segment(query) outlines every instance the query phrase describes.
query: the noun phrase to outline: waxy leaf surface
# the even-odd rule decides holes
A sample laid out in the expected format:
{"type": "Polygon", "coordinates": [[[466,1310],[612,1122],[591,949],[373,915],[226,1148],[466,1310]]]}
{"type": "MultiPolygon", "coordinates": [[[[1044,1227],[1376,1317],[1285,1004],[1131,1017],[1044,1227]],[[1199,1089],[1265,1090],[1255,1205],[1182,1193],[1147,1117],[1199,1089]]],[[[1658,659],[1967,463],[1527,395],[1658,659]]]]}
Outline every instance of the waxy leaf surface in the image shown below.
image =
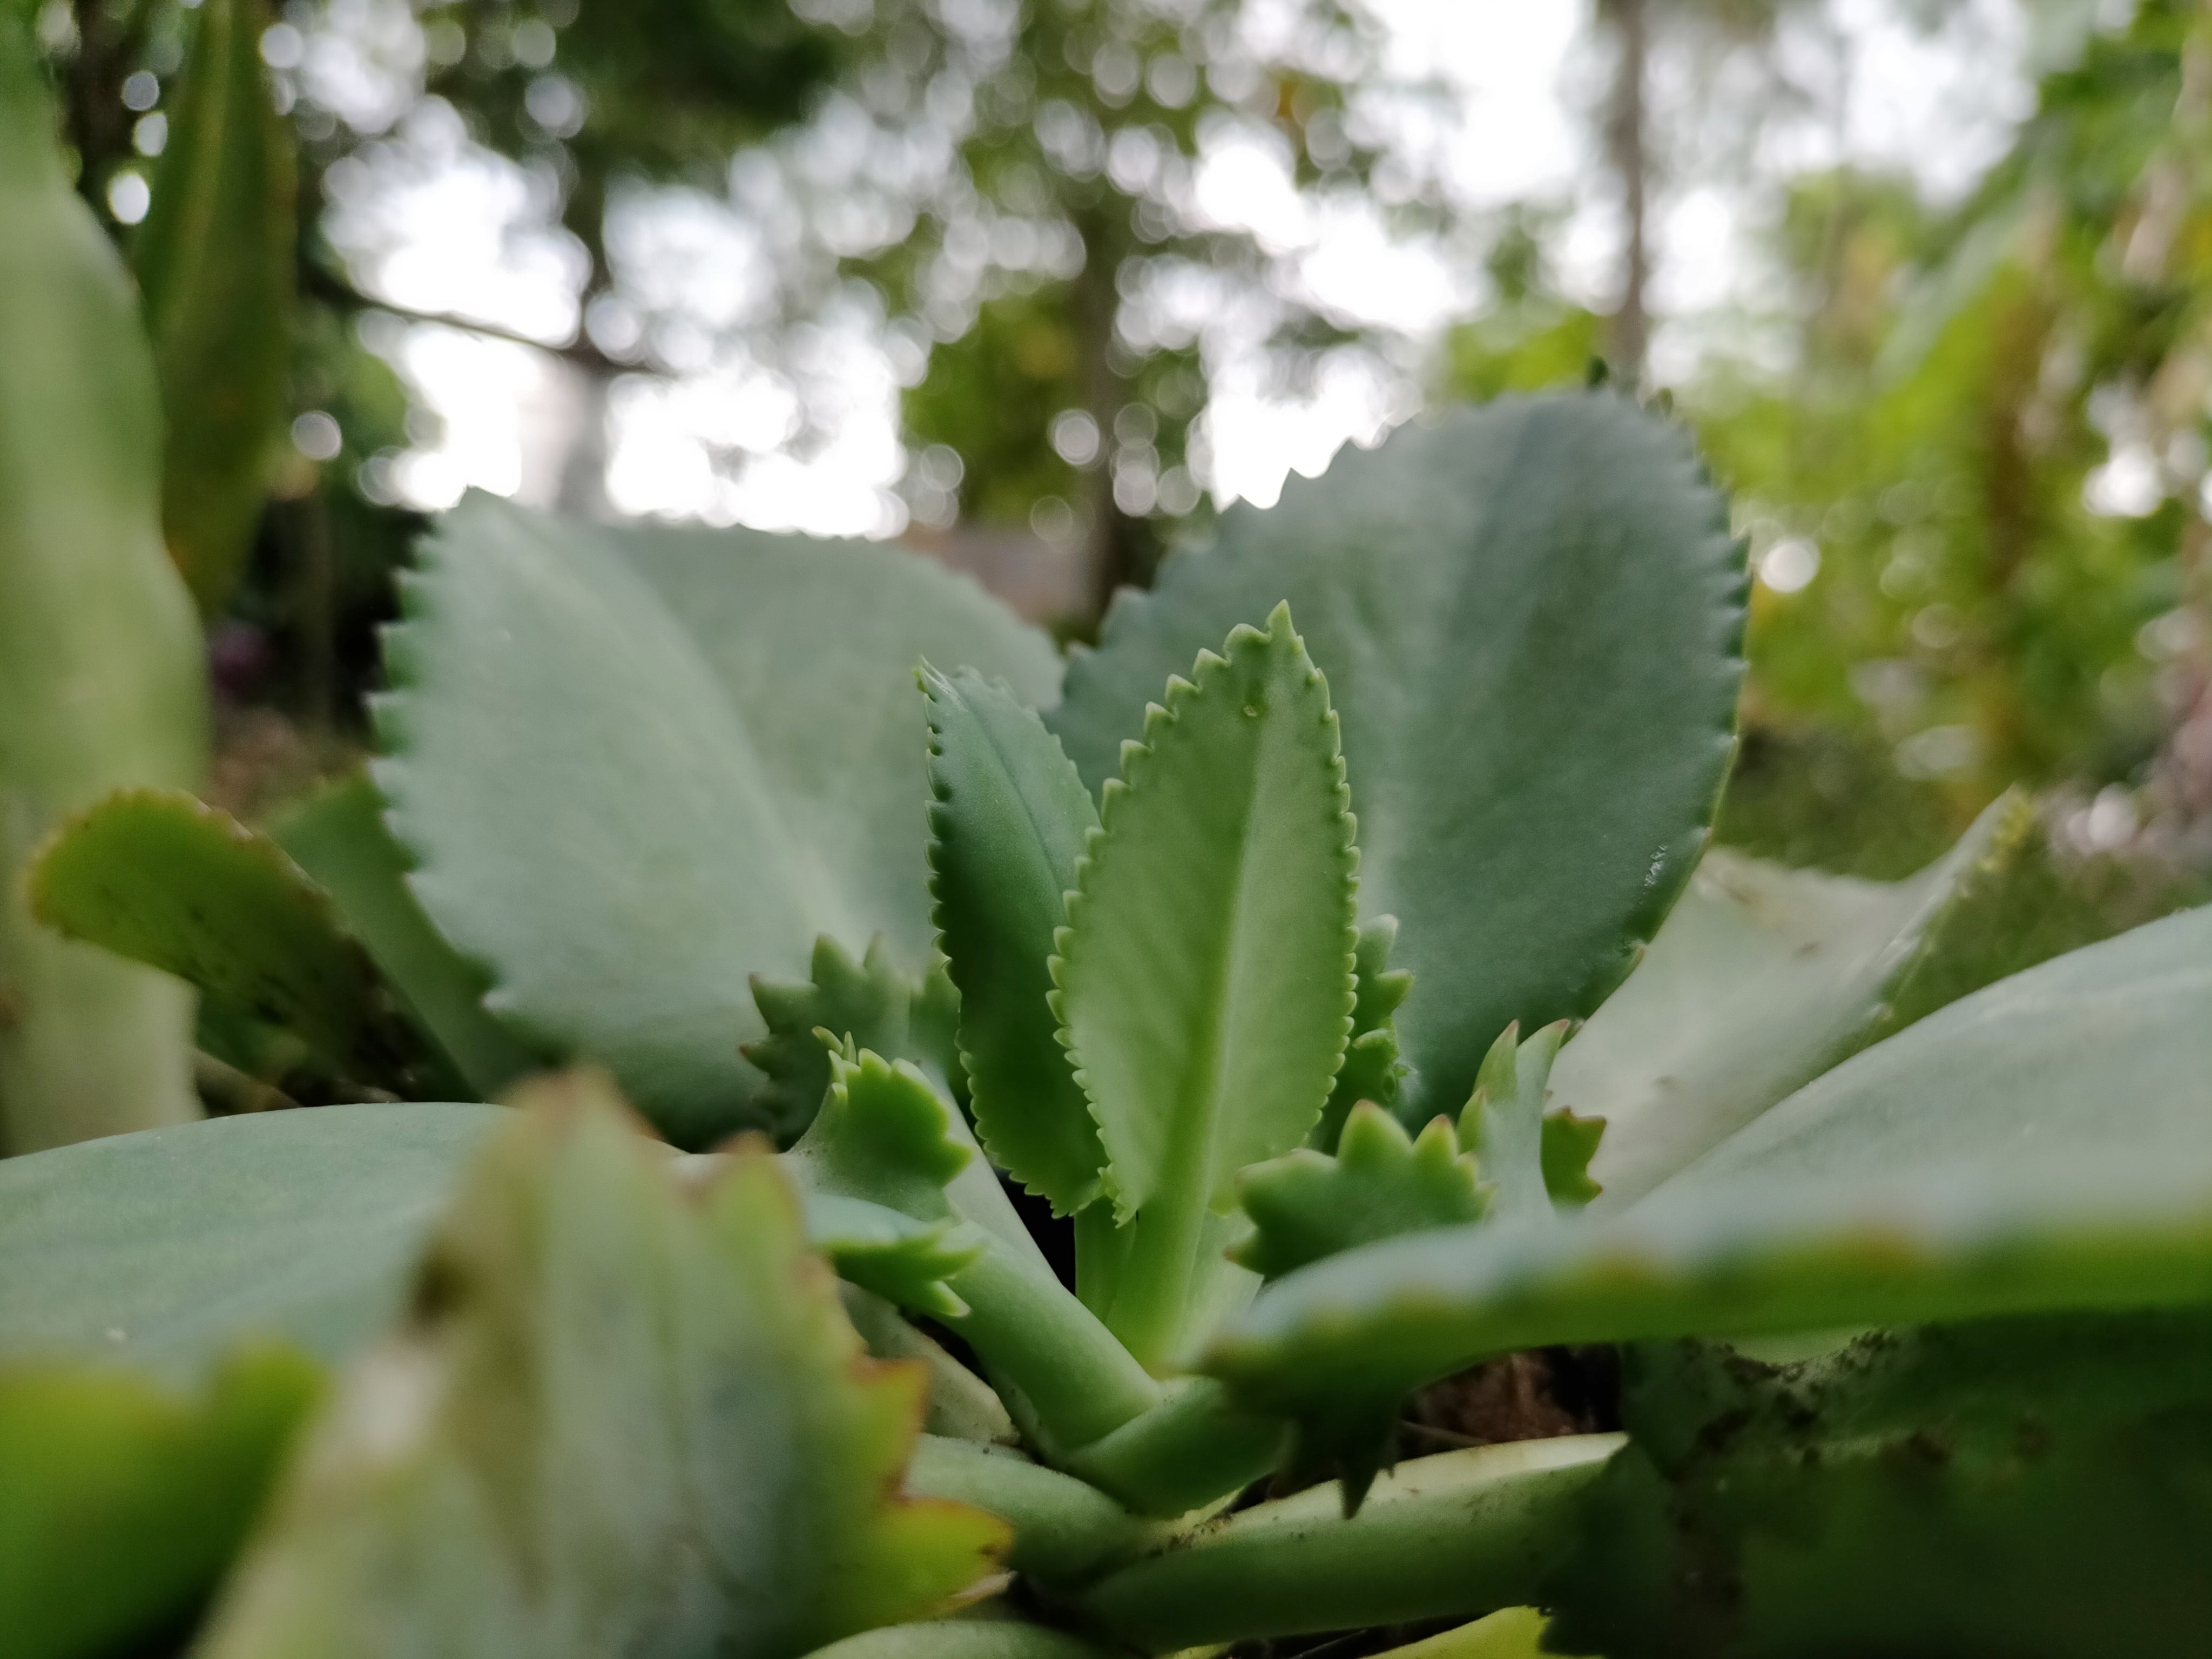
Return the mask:
{"type": "Polygon", "coordinates": [[[1059,671],[1050,643],[969,583],[899,550],[740,532],[563,524],[472,495],[428,539],[386,657],[395,690],[378,710],[390,757],[377,769],[398,839],[420,863],[412,885],[442,933],[497,975],[487,1005],[532,1041],[611,1066],[628,1096],[672,1139],[695,1147],[765,1119],[763,1075],[739,1058],[736,1045],[764,1035],[747,989],[750,975],[799,980],[818,936],[859,943],[883,933],[896,962],[919,975],[933,949],[925,871],[927,728],[912,674],[919,659],[1002,674],[1026,699],[1050,701],[1059,671]]]}
{"type": "Polygon", "coordinates": [[[797,1196],[767,1153],[740,1149],[700,1191],[638,1135],[603,1082],[586,1073],[530,1085],[520,1115],[487,1146],[431,1243],[404,1327],[359,1364],[312,1435],[201,1640],[205,1659],[460,1656],[652,1659],[709,1652],[739,1659],[791,1659],[848,1633],[931,1612],[985,1577],[1006,1535],[1003,1522],[961,1504],[901,1496],[901,1474],[919,1431],[925,1370],[868,1362],[841,1310],[833,1278],[806,1250],[797,1196]]]}
{"type": "Polygon", "coordinates": [[[1109,1158],[1105,1186],[1119,1217],[1137,1218],[1109,1323],[1150,1364],[1166,1361],[1184,1334],[1211,1267],[1207,1218],[1232,1206],[1237,1172],[1300,1145],[1317,1121],[1341,1062],[1353,1003],[1353,828],[1328,689],[1279,605],[1265,633],[1243,626],[1229,634],[1222,655],[1201,653],[1188,680],[1172,680],[1103,798],[1101,828],[1082,862],[1054,969],[1066,1039],[1109,1158]]]}
{"type": "Polygon", "coordinates": [[[1004,688],[970,672],[951,677],[926,674],[931,732],[930,855],[936,924],[960,999],[961,1046],[978,1134],[994,1161],[1066,1214],[1097,1199],[1105,1155],[1086,1099],[1057,1037],[1049,965],[1079,859],[1099,815],[1079,777],[1040,719],[1004,688]]]}
{"type": "Polygon", "coordinates": [[[1829,1073],[1633,1206],[1536,1231],[1477,1227],[1374,1245],[1321,1263],[1271,1286],[1213,1346],[1206,1368],[1232,1382],[1242,1403],[1296,1419],[1306,1464],[1344,1468],[1356,1485],[1384,1454],[1388,1424],[1403,1391],[1486,1356],[1551,1344],[1924,1322],[2017,1313],[2172,1304],[2212,1298],[2212,911],[2200,909],[2060,957],[1960,1001],[1829,1073]]]}
{"type": "Polygon", "coordinates": [[[1555,1101],[1581,1115],[1604,1117],[1608,1127],[1592,1171],[1612,1207],[1641,1195],[1863,1043],[1925,952],[1941,947],[1945,923],[1978,873],[2009,860],[2033,823],[2033,807],[2009,796],[1989,810],[1948,855],[1909,881],[1891,884],[1778,866],[1718,849],[1709,854],[1636,973],[1561,1052],[1551,1079],[1555,1101]]]}
{"type": "Polygon", "coordinates": [[[1352,1110],[1333,1157],[1304,1148],[1241,1172],[1240,1200],[1255,1230],[1233,1253],[1240,1265],[1273,1279],[1356,1246],[1430,1229],[1464,1225],[1481,1219],[1488,1205],[1474,1156],[1462,1152],[1449,1120],[1435,1118],[1416,1139],[1377,1104],[1366,1101],[1352,1110]]]}
{"type": "Polygon", "coordinates": [[[1415,974],[1396,1031],[1412,1067],[1400,1112],[1410,1127],[1463,1105],[1483,1055],[1504,1025],[1587,1017],[1629,970],[1698,860],[1733,744],[1746,572],[1720,496],[1704,478],[1685,432],[1616,397],[1597,394],[1501,401],[1401,428],[1371,453],[1346,448],[1319,480],[1291,479],[1274,508],[1231,507],[1213,544],[1176,555],[1150,595],[1124,594],[1108,617],[1099,647],[1071,661],[1064,703],[1047,718],[1094,789],[1116,773],[1121,741],[1139,737],[1162,682],[1228,631],[1288,599],[1337,707],[1361,836],[1361,915],[1401,919],[1395,963],[1415,974]]]}

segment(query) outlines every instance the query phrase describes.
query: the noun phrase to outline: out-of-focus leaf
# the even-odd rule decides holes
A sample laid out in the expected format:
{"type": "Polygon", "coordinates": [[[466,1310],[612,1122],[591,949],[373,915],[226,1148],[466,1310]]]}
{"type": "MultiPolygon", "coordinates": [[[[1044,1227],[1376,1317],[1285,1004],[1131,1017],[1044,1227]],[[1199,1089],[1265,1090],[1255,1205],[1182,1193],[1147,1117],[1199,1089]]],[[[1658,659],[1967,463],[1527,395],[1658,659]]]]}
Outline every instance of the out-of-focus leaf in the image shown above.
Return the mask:
{"type": "Polygon", "coordinates": [[[118,792],[75,817],[50,840],[28,872],[33,914],[58,931],[175,975],[263,1021],[295,1032],[351,1078],[387,1088],[404,1083],[414,1044],[384,995],[376,970],[360,943],[343,931],[328,898],[276,843],[184,792],[139,788],[118,792]]]}
{"type": "Polygon", "coordinates": [[[271,1346],[241,1350],[216,1370],[196,1400],[139,1376],[86,1363],[0,1364],[0,1620],[10,1659],[94,1659],[178,1629],[214,1584],[243,1539],[301,1421],[323,1392],[322,1368],[294,1351],[271,1346]]]}
{"type": "Polygon", "coordinates": [[[1585,1206],[1603,1190],[1589,1172],[1607,1124],[1602,1118],[1584,1118],[1563,1107],[1546,1113],[1541,1122],[1540,1163],[1546,1191],[1556,1209],[1577,1210],[1585,1206]]]}
{"type": "Polygon", "coordinates": [[[1389,1426],[1403,1393],[1487,1356],[1552,1344],[1917,1323],[2029,1312],[2155,1306],[2212,1297],[2212,909],[2187,913],[2044,964],[1960,1001],[1825,1075],[1633,1206],[1538,1230],[1475,1227],[1372,1245],[1318,1264],[1267,1288],[1214,1344],[1206,1368],[1231,1382],[1240,1404],[1295,1419],[1302,1467],[1336,1467],[1357,1486],[1388,1454],[1389,1426]]]}
{"type": "Polygon", "coordinates": [[[294,136],[276,108],[259,50],[271,16],[265,0],[205,0],[191,25],[192,41],[152,185],[152,204],[132,246],[132,264],[142,291],[160,380],[167,436],[163,456],[162,524],[168,548],[205,615],[218,615],[243,569],[262,509],[286,412],[296,243],[294,136]]]}
{"type": "Polygon", "coordinates": [[[1216,1518],[1170,1548],[1121,1568],[1082,1594],[1078,1605],[1106,1631],[1152,1653],[1201,1643],[1344,1630],[1423,1619],[1464,1618],[1537,1601],[1542,1583],[1574,1545],[1581,1498],[1622,1443],[1611,1434],[1526,1441],[1439,1455],[1409,1462],[1376,1487],[1371,1504],[1350,1522],[1340,1513],[1336,1492],[1317,1486],[1216,1518]]]}
{"type": "Polygon", "coordinates": [[[753,533],[560,523],[476,495],[445,519],[406,590],[407,622],[386,635],[386,665],[395,690],[377,711],[392,757],[377,767],[396,838],[420,862],[412,887],[443,935],[497,975],[486,1005],[530,1042],[604,1060],[663,1132],[692,1147],[764,1121],[763,1079],[736,1050],[763,1032],[746,992],[749,975],[798,979],[817,938],[885,940],[894,963],[918,974],[933,951],[925,868],[927,728],[911,674],[920,658],[1000,674],[1030,701],[1050,701],[1060,671],[1051,644],[966,581],[899,550],[753,533]]]}
{"type": "Polygon", "coordinates": [[[1483,1218],[1487,1203],[1474,1156],[1462,1152],[1449,1120],[1435,1118],[1416,1139],[1383,1108],[1366,1101],[1351,1112],[1333,1158],[1303,1148],[1241,1172],[1240,1199],[1255,1229],[1233,1252],[1239,1264],[1272,1279],[1358,1245],[1435,1228],[1468,1224],[1483,1218]]]}
{"type": "Polygon", "coordinates": [[[1546,1586],[1555,1650],[1632,1659],[1810,1659],[1813,1655],[1917,1651],[2093,1659],[2114,1652],[2190,1652],[2212,1627],[2212,1581],[2201,1568],[2212,1524],[2212,1316],[2197,1308],[2168,1313],[2008,1320],[1868,1335],[1819,1356],[1778,1365],[1717,1344],[1645,1344],[1624,1356],[1623,1413],[1633,1442],[1593,1486],[1579,1547],[1546,1586]]]}
{"type": "Polygon", "coordinates": [[[1096,806],[1056,741],[1032,711],[1005,689],[969,672],[949,678],[930,670],[923,678],[930,709],[930,854],[935,918],[953,981],[961,990],[960,1037],[977,1131],[994,1159],[1062,1214],[1074,1213],[1097,1198],[1105,1155],[1090,1107],[1058,1040],[1048,963],[1087,835],[1099,823],[1096,806]]]}
{"type": "Polygon", "coordinates": [[[396,1339],[365,1357],[312,1435],[202,1638],[206,1659],[408,1656],[726,1655],[737,1659],[791,1659],[840,1637],[940,1607],[984,1577],[1007,1536],[1004,1523],[962,1504],[900,1495],[927,1386],[922,1367],[868,1362],[840,1309],[832,1277],[805,1251],[797,1198],[767,1153],[740,1148],[701,1190],[636,1135],[605,1083],[579,1073],[526,1086],[525,1114],[484,1148],[422,1264],[410,1316],[396,1339]]]}
{"type": "Polygon", "coordinates": [[[1943,947],[1948,917],[2009,863],[2034,825],[2032,806],[2011,796],[1990,808],[1947,857],[1909,881],[1890,884],[1783,868],[1721,851],[1711,854],[1637,972],[1562,1051],[1551,1079],[1555,1100],[1577,1113],[1606,1119],[1607,1133],[1591,1168],[1612,1208],[1644,1194],[1859,1046],[1881,1022],[1900,986],[1943,947]]]}
{"type": "Polygon", "coordinates": [[[1133,1226],[1107,1322],[1134,1354],[1156,1368],[1176,1358],[1209,1293],[1220,1248],[1207,1223],[1234,1206],[1237,1172],[1300,1145],[1319,1117],[1342,1059],[1353,1004],[1354,828],[1328,685],[1294,630],[1287,605],[1276,605],[1265,633],[1240,624],[1218,654],[1200,652],[1189,680],[1172,678],[1103,796],[1101,823],[1079,866],[1054,963],[1054,1007],[1109,1158],[1104,1187],[1120,1220],[1133,1226]]]}
{"type": "Polygon", "coordinates": [[[381,799],[369,778],[358,775],[324,787],[280,817],[269,827],[271,836],[333,898],[348,927],[362,939],[419,1031],[440,1048],[480,1098],[490,1099],[542,1061],[482,1006],[489,977],[458,955],[436,933],[407,885],[408,862],[383,825],[381,799]]]}
{"type": "Polygon", "coordinates": [[[1394,959],[1416,975],[1395,1030],[1413,1070],[1398,1109],[1409,1126],[1460,1109],[1498,1031],[1588,1016],[1632,968],[1701,854],[1733,743],[1745,581],[1744,561],[1684,434],[1620,398],[1595,394],[1507,400],[1401,428],[1373,452],[1344,451],[1320,480],[1291,479],[1277,507],[1224,513],[1217,543],[1176,556],[1150,596],[1124,594],[1108,617],[1099,648],[1071,662],[1064,704],[1047,718],[1094,789],[1116,772],[1121,741],[1138,736],[1160,685],[1234,626],[1289,599],[1336,707],[1360,830],[1362,915],[1401,919],[1394,959]]]}
{"type": "Polygon", "coordinates": [[[0,6],[0,1153],[18,1153],[197,1116],[190,1070],[191,1016],[189,992],[170,979],[90,947],[63,942],[30,920],[19,885],[22,860],[52,828],[102,794],[124,785],[194,787],[206,761],[207,697],[200,641],[187,593],[161,550],[159,518],[161,424],[155,378],[128,281],[106,239],[64,175],[29,6],[0,6]]]}
{"type": "Polygon", "coordinates": [[[809,1659],[1113,1659],[1112,1650],[1058,1630],[1010,1620],[963,1620],[885,1627],[851,1638],[819,1650],[809,1659]]]}
{"type": "Polygon", "coordinates": [[[143,1131],[0,1163],[0,1364],[88,1361],[133,1369],[173,1386],[197,1389],[225,1352],[247,1337],[279,1338],[328,1363],[348,1358],[399,1310],[406,1276],[472,1148],[507,1114],[483,1105],[369,1104],[266,1113],[143,1131]]]}
{"type": "Polygon", "coordinates": [[[1502,1610],[1474,1622],[1381,1655],[1376,1659],[1539,1659],[1547,1650],[1542,1639],[1548,1626],[1545,1614],[1535,1607],[1514,1607],[1502,1610]]]}

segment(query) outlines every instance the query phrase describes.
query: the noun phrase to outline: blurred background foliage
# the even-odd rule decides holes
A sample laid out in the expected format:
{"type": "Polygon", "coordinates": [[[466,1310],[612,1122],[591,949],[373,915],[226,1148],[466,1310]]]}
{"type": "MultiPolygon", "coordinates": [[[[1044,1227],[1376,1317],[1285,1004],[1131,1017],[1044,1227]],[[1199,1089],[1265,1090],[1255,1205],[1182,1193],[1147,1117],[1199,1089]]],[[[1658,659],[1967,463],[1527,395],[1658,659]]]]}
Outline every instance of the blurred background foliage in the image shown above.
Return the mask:
{"type": "MultiPolygon", "coordinates": [[[[2212,17],[2185,0],[2017,0],[2032,100],[1963,192],[1850,160],[1777,162],[1774,135],[1816,110],[1827,0],[1594,0],[1572,98],[1615,232],[1595,263],[1567,201],[1469,202],[1415,137],[1449,124],[1455,90],[1391,48],[1389,8],[1352,0],[3,0],[35,12],[81,189],[134,261],[146,294],[173,434],[168,537],[204,605],[222,712],[216,793],[253,811],[359,752],[378,624],[432,492],[404,487],[403,468],[441,439],[441,416],[405,372],[408,341],[429,326],[532,347],[544,406],[566,410],[544,497],[586,514],[617,513],[616,416],[649,401],[778,387],[765,437],[733,416],[708,418],[707,469],[743,481],[828,452],[869,374],[888,387],[899,447],[853,528],[903,533],[1076,637],[1214,511],[1225,374],[1264,395],[1319,404],[1376,386],[1372,430],[1434,403],[1609,379],[1691,421],[1735,502],[1755,568],[1745,744],[1720,834],[1772,857],[1887,878],[1923,864],[2008,784],[2038,790],[2084,929],[2201,896],[2212,858],[2212,679],[2204,504],[2212,375],[2212,17]],[[553,319],[416,304],[366,255],[363,225],[436,160],[483,156],[538,224],[553,319]],[[1698,187],[1759,196],[1759,278],[1684,353],[1653,350],[1668,319],[1660,204],[1698,187]],[[1334,301],[1300,261],[1349,226],[1427,251],[1451,284],[1443,327],[1384,323],[1334,301]],[[1266,157],[1308,242],[1208,206],[1235,147],[1266,157]]],[[[1956,9],[1893,0],[1910,27],[1950,27],[1956,9]]]]}

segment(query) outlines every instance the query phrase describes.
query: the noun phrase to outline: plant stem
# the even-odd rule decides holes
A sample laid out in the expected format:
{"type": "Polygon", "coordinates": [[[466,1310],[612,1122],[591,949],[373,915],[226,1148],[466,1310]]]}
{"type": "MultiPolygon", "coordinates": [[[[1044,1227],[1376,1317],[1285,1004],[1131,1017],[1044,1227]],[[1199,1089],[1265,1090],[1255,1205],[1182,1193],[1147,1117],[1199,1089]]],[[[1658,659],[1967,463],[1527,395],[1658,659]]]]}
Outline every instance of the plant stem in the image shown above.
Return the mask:
{"type": "Polygon", "coordinates": [[[1165,1543],[1176,1534],[1165,1523],[1140,1519],[1085,1481],[1036,1464],[1018,1453],[925,1434],[920,1442],[906,1477],[910,1491],[928,1497],[953,1499],[982,1508],[1006,1521],[1015,1531],[1006,1565],[1049,1587],[1080,1584],[1165,1543]]]}
{"type": "Polygon", "coordinates": [[[1416,1460],[1378,1481],[1358,1516],[1345,1520],[1335,1489],[1322,1486],[1204,1525],[1171,1549],[1115,1571],[1079,1597],[1077,1606],[1107,1632],[1146,1650],[1158,1651],[1233,1638],[1312,1633],[1452,1617],[1464,1618],[1538,1601],[1546,1576],[1572,1544],[1580,1495],[1625,1440],[1616,1434],[1514,1443],[1416,1460]]]}
{"type": "Polygon", "coordinates": [[[1235,1492],[1273,1468],[1282,1448],[1284,1425],[1278,1419],[1244,1413],[1231,1407],[1226,1389],[1208,1377],[1176,1383],[1164,1402],[1064,1459],[1066,1468],[1143,1513],[1158,1516],[1182,1515],[1235,1492]]]}

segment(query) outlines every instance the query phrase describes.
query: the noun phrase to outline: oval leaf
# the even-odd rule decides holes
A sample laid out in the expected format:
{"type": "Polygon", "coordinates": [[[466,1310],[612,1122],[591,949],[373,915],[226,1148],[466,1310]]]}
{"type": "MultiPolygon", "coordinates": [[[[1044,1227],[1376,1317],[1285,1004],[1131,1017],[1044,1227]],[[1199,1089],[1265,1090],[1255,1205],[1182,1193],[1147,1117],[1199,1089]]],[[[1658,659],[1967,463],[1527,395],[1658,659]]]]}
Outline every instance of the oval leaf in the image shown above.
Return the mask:
{"type": "Polygon", "coordinates": [[[1589,1013],[1630,969],[1698,860],[1732,748],[1746,577],[1743,556],[1681,430],[1612,395],[1594,394],[1502,402],[1400,429],[1374,452],[1344,451],[1320,480],[1291,479],[1278,507],[1224,514],[1217,541],[1171,559],[1154,593],[1117,601],[1097,650],[1071,663],[1063,706],[1048,718],[1094,789],[1115,773],[1120,742],[1137,736],[1158,686],[1233,626],[1287,599],[1306,627],[1312,658],[1328,677],[1362,829],[1362,915],[1401,919],[1395,963],[1415,975],[1396,1030],[1413,1075],[1399,1110],[1409,1127],[1460,1109],[1490,1043],[1515,1019],[1527,1030],[1589,1013]]]}

